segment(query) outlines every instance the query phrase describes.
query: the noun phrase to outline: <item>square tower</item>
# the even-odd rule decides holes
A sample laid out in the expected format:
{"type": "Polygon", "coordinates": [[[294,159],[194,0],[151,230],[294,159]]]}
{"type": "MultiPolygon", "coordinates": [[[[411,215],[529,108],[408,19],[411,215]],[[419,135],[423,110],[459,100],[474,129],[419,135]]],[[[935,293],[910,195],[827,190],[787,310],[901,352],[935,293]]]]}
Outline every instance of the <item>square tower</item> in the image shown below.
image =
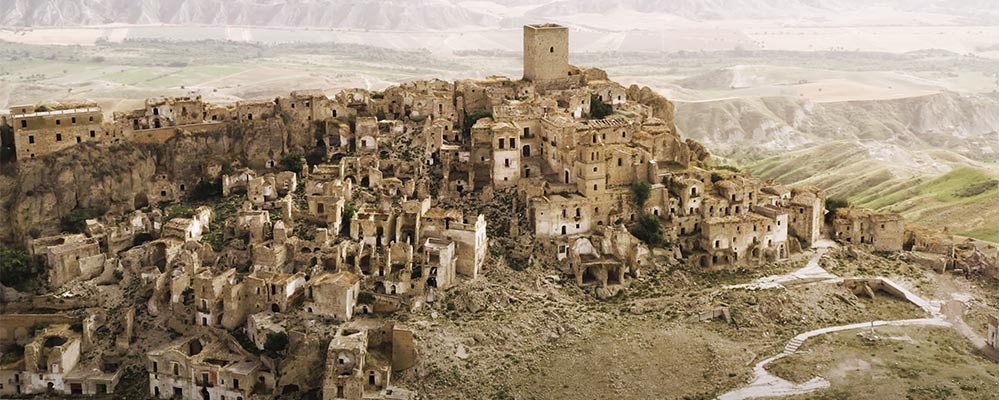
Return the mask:
{"type": "Polygon", "coordinates": [[[524,25],[524,54],[523,58],[524,64],[524,79],[537,83],[542,83],[567,77],[569,72],[568,54],[568,28],[555,24],[541,24],[539,25],[524,25]]]}

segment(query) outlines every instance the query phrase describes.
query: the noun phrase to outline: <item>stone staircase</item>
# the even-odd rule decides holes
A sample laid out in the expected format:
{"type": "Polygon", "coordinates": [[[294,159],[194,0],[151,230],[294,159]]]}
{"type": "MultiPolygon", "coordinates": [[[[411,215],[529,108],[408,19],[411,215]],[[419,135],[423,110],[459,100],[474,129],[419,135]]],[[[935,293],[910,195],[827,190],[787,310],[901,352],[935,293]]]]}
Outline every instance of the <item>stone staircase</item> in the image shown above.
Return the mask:
{"type": "Polygon", "coordinates": [[[795,337],[790,341],[786,344],[783,352],[786,356],[794,353],[802,345],[805,340],[801,335],[795,337]]]}

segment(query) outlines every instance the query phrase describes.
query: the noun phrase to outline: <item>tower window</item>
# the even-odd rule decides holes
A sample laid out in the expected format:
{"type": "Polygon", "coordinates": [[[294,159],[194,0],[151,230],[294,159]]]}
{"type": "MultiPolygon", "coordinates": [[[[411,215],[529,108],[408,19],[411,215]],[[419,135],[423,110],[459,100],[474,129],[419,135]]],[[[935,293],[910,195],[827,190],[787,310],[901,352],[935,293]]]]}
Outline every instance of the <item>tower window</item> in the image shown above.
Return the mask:
{"type": "Polygon", "coordinates": [[[550,47],[550,53],[554,53],[554,47],[550,47]]]}
{"type": "Polygon", "coordinates": [[[21,120],[21,128],[27,128],[27,120],[21,120]]]}

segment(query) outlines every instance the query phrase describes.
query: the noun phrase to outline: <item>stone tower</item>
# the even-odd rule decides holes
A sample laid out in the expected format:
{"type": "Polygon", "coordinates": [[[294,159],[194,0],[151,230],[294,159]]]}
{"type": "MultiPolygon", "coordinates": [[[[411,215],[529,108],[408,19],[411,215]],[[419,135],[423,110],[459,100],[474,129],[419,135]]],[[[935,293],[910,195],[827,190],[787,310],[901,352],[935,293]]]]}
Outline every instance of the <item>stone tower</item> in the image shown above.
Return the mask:
{"type": "Polygon", "coordinates": [[[568,31],[566,27],[555,24],[542,24],[538,25],[524,25],[524,54],[523,58],[524,64],[524,79],[529,80],[537,84],[543,85],[549,82],[565,79],[569,74],[568,53],[568,31]]]}

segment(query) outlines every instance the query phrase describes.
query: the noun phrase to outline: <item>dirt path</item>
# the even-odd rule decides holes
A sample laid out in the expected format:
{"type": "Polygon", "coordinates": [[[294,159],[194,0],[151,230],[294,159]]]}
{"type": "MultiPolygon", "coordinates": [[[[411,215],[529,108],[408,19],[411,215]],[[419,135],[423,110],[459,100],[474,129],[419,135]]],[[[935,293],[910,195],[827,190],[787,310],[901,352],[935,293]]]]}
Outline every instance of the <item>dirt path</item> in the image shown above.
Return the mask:
{"type": "Polygon", "coordinates": [[[808,393],[812,391],[829,387],[830,383],[822,377],[816,377],[802,384],[798,384],[773,375],[765,367],[772,362],[792,354],[809,338],[830,333],[871,327],[888,326],[926,326],[951,327],[950,323],[938,316],[932,318],[889,321],[874,321],[823,328],[803,333],[793,338],[785,347],[784,351],[758,363],[754,366],[754,379],[748,386],[728,392],[720,396],[718,400],[738,400],[762,397],[785,396],[808,393]]]}
{"type": "MultiPolygon", "coordinates": [[[[718,400],[738,400],[765,397],[776,397],[803,394],[829,387],[829,381],[818,376],[804,383],[798,384],[771,374],[765,367],[772,362],[795,353],[806,340],[812,337],[835,332],[881,326],[932,326],[953,328],[993,360],[999,360],[999,354],[988,346],[983,338],[971,329],[963,320],[964,304],[957,300],[927,300],[888,278],[877,277],[884,284],[903,296],[908,301],[920,307],[929,314],[930,318],[888,321],[874,321],[822,328],[800,334],[790,340],[781,353],[761,361],[754,366],[754,378],[747,386],[722,394],[718,400]]],[[[827,272],[818,265],[818,261],[827,250],[836,245],[829,243],[821,243],[807,265],[803,268],[790,274],[760,278],[748,284],[728,286],[724,289],[764,289],[781,287],[786,283],[798,281],[817,281],[821,283],[839,283],[845,280],[827,272]]],[[[946,295],[953,297],[956,287],[946,295]]]]}
{"type": "Polygon", "coordinates": [[[765,289],[782,288],[784,283],[806,281],[821,281],[838,278],[824,269],[819,264],[820,259],[831,248],[837,246],[832,241],[826,240],[820,240],[814,246],[815,250],[806,265],[800,269],[785,275],[775,275],[757,279],[749,283],[736,285],[726,286],[722,289],[765,289]]]}

